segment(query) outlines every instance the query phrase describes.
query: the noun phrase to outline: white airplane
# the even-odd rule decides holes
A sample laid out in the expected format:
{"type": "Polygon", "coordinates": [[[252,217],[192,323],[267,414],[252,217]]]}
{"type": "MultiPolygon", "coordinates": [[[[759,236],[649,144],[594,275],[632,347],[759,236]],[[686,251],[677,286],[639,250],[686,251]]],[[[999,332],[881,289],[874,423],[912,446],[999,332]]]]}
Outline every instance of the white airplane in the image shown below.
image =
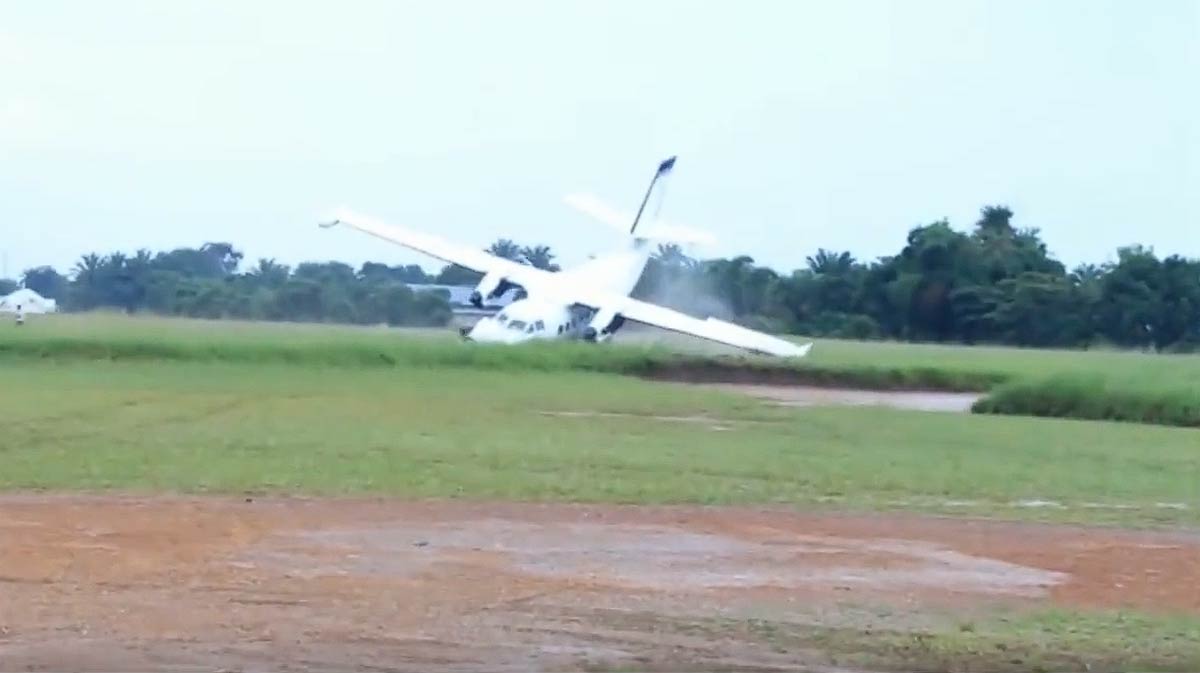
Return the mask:
{"type": "Polygon", "coordinates": [[[539,339],[580,339],[599,343],[610,339],[628,320],[763,354],[788,357],[804,357],[813,344],[802,345],[711,317],[702,319],[630,297],[651,255],[653,242],[698,243],[712,241],[708,235],[661,223],[638,231],[639,219],[657,180],[674,166],[675,157],[662,161],[628,230],[624,231],[628,218],[588,196],[567,196],[567,204],[607,224],[620,228],[628,238],[624,248],[594,257],[577,266],[557,272],[543,270],[448,241],[433,235],[387,224],[371,217],[340,208],[322,227],[344,225],[484,275],[470,298],[477,307],[515,287],[523,290],[524,297],[515,300],[493,316],[482,318],[472,327],[462,329],[462,336],[470,341],[511,344],[539,339]]]}

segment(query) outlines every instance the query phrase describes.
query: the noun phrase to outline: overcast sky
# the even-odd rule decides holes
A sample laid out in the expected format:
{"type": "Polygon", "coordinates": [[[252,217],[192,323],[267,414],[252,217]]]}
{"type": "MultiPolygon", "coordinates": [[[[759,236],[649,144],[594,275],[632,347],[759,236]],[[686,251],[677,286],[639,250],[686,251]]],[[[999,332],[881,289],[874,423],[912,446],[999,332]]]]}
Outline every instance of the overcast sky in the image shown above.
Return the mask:
{"type": "Polygon", "coordinates": [[[1067,263],[1109,259],[1117,246],[1140,241],[1163,253],[1200,253],[1200,0],[791,1],[692,2],[656,0],[352,1],[309,3],[259,0],[14,2],[0,3],[0,243],[10,275],[47,262],[65,270],[83,253],[233,242],[251,259],[413,262],[428,260],[349,230],[317,230],[319,214],[340,204],[483,246],[500,236],[550,244],[569,263],[615,243],[612,233],[563,206],[564,193],[585,189],[632,211],[660,158],[680,156],[661,205],[663,218],[712,231],[722,243],[706,254],[743,254],[788,271],[822,245],[868,258],[897,251],[910,227],[944,217],[965,230],[985,203],[1007,203],[1021,226],[1038,226],[1054,252],[1067,263]]]}

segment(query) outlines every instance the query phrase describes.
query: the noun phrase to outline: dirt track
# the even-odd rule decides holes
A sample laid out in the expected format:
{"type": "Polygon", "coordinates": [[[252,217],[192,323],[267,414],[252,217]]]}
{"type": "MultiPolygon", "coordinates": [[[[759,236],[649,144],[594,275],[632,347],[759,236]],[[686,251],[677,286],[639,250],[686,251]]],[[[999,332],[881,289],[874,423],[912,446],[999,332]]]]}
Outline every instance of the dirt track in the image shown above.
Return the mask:
{"type": "Polygon", "coordinates": [[[717,625],[716,617],[864,628],[921,623],[1002,603],[1200,609],[1200,537],[896,516],[820,516],[754,509],[645,508],[367,501],[7,496],[0,500],[0,669],[312,670],[559,669],[587,666],[821,668],[828,662],[819,652],[788,651],[717,625]]]}

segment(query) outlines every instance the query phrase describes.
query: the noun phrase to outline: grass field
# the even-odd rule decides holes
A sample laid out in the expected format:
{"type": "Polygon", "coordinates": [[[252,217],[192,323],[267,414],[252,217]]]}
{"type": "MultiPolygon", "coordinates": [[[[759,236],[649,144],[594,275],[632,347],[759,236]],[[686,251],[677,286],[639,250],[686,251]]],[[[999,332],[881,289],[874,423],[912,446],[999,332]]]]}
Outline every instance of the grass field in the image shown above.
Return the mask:
{"type": "Polygon", "coordinates": [[[1086,612],[1050,610],[1027,614],[1018,614],[981,620],[961,621],[945,628],[914,632],[882,630],[865,635],[858,629],[845,630],[833,629],[787,630],[766,622],[733,626],[752,630],[759,637],[783,647],[814,648],[841,653],[840,661],[846,665],[867,667],[880,666],[897,670],[998,671],[1007,672],[1096,670],[1195,671],[1200,667],[1200,619],[1184,616],[1152,616],[1130,612],[1110,611],[1086,612]]]}
{"type": "Polygon", "coordinates": [[[207,491],[284,491],[577,501],[813,504],[858,509],[901,509],[1063,520],[1193,524],[1200,516],[1200,453],[1194,431],[1136,425],[840,408],[789,410],[706,390],[674,387],[668,395],[659,384],[612,375],[415,368],[353,371],[315,367],[188,363],[49,363],[21,361],[1,364],[6,383],[0,395],[8,426],[0,441],[0,487],[8,489],[58,488],[207,491]]]}
{"type": "MultiPolygon", "coordinates": [[[[732,350],[661,332],[623,334],[608,348],[579,344],[540,344],[532,356],[520,348],[489,348],[460,343],[451,329],[427,329],[128,317],[116,314],[62,315],[41,316],[22,329],[0,330],[0,349],[10,352],[31,352],[56,355],[55,349],[77,344],[92,344],[97,350],[107,344],[118,354],[136,355],[133,344],[159,345],[163,353],[176,346],[180,359],[207,357],[211,359],[268,357],[268,349],[337,365],[339,353],[347,363],[388,364],[380,352],[401,363],[425,357],[438,359],[440,364],[506,364],[523,368],[532,360],[544,360],[543,369],[572,368],[571,360],[581,359],[585,368],[603,368],[607,364],[619,374],[625,358],[722,357],[767,367],[787,367],[776,359],[739,356],[732,350]],[[372,358],[358,359],[359,351],[371,351],[372,358]],[[487,350],[488,356],[473,355],[487,350]]],[[[804,369],[843,371],[939,371],[984,390],[989,382],[1036,378],[1052,374],[1107,374],[1119,379],[1200,383],[1200,356],[1099,350],[1090,351],[1029,349],[816,339],[811,356],[789,366],[804,369]]]]}
{"type": "Polygon", "coordinates": [[[1066,351],[819,340],[809,357],[796,362],[734,354],[677,336],[633,331],[620,335],[621,342],[599,346],[576,343],[542,343],[511,347],[461,343],[449,330],[403,330],[383,328],[184,320],[95,314],[43,316],[21,329],[0,330],[0,356],[16,359],[177,361],[186,362],[278,363],[365,368],[446,367],[516,371],[595,371],[655,377],[719,380],[736,379],[880,389],[896,388],[991,392],[975,409],[986,413],[1129,421],[1200,428],[1200,355],[1172,355],[1107,351],[1066,351]]]}

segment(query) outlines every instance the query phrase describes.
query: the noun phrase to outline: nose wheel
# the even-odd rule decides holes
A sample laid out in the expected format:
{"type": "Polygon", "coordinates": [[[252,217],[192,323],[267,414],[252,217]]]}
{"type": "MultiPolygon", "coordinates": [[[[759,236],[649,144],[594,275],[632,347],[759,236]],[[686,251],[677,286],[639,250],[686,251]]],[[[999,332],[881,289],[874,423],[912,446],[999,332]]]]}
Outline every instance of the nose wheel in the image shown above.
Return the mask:
{"type": "Polygon", "coordinates": [[[587,327],[582,334],[582,339],[587,342],[594,343],[598,343],[606,341],[612,337],[612,332],[607,331],[599,332],[593,327],[587,327]]]}

